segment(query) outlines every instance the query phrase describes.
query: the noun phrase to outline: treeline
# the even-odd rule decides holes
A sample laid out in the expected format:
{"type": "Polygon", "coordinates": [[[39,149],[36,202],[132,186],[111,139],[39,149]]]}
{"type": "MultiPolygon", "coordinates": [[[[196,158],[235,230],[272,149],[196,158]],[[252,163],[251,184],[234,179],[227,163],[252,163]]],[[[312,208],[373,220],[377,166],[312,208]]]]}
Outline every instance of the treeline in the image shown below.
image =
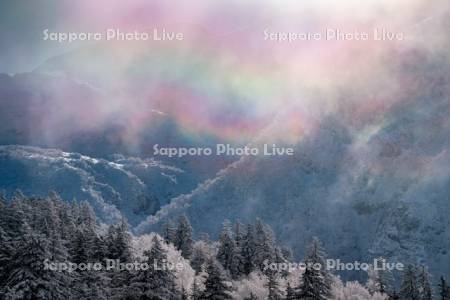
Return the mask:
{"type": "Polygon", "coordinates": [[[272,300],[291,299],[407,299],[415,300],[450,299],[450,290],[444,278],[441,279],[435,294],[425,267],[408,266],[405,271],[400,289],[396,290],[391,274],[387,272],[370,272],[368,282],[364,287],[356,283],[348,283],[344,286],[337,277],[325,268],[326,254],[319,241],[315,238],[307,249],[304,261],[306,268],[300,272],[292,273],[285,269],[275,269],[267,266],[279,265],[293,261],[291,252],[277,244],[272,230],[259,219],[253,224],[246,224],[225,222],[218,241],[212,241],[205,235],[195,242],[189,220],[181,215],[176,221],[167,223],[161,235],[152,235],[151,243],[139,254],[133,243],[137,238],[130,233],[126,220],[107,226],[98,222],[90,205],[86,202],[64,202],[55,192],[44,198],[28,198],[19,192],[11,199],[0,196],[0,299],[213,299],[268,299],[272,300]],[[55,271],[45,265],[49,262],[68,262],[79,265],[93,263],[105,265],[105,259],[114,259],[123,263],[148,262],[146,269],[100,270],[90,269],[70,271],[55,271]],[[176,270],[160,266],[173,259],[170,248],[186,261],[193,274],[181,284],[176,270]],[[250,286],[250,291],[241,292],[243,286],[250,286]],[[322,268],[313,268],[319,264],[322,268]]]}

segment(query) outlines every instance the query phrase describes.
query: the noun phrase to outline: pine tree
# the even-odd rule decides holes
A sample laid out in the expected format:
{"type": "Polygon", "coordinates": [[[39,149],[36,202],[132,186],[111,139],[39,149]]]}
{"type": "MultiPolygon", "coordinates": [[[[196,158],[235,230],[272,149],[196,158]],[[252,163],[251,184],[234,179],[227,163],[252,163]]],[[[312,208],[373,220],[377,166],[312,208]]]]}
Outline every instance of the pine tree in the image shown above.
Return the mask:
{"type": "MultiPolygon", "coordinates": [[[[72,284],[74,285],[76,298],[79,299],[93,299],[106,300],[111,298],[109,286],[109,279],[106,274],[100,271],[92,270],[77,272],[77,276],[72,284]]],[[[117,292],[115,290],[115,295],[117,292]]]]}
{"type": "Polygon", "coordinates": [[[116,248],[116,243],[115,245],[116,240],[116,236],[117,232],[116,225],[112,224],[108,226],[108,229],[105,237],[106,251],[106,257],[109,259],[116,259],[120,256],[119,252],[116,248]]]}
{"type": "MultiPolygon", "coordinates": [[[[119,260],[122,263],[126,263],[132,261],[131,240],[131,236],[128,230],[128,224],[124,217],[122,218],[120,223],[115,225],[111,225],[108,230],[105,243],[107,245],[106,254],[107,258],[119,260]]],[[[126,287],[130,284],[131,276],[131,272],[128,270],[123,270],[119,272],[113,272],[110,274],[111,282],[111,287],[114,293],[118,295],[122,295],[126,293],[126,287]]]]}
{"type": "Polygon", "coordinates": [[[224,224],[223,229],[220,235],[219,240],[219,246],[217,256],[218,261],[220,262],[225,269],[229,271],[232,278],[237,278],[240,274],[240,269],[241,257],[232,234],[230,226],[227,220],[224,224]]]}
{"type": "Polygon", "coordinates": [[[256,267],[255,265],[254,256],[256,247],[256,243],[255,238],[253,225],[248,223],[246,232],[243,241],[241,249],[241,255],[243,263],[243,270],[245,275],[247,275],[254,271],[256,267]]]}
{"type": "Polygon", "coordinates": [[[17,245],[18,246],[12,258],[13,264],[12,268],[5,281],[4,286],[3,299],[63,299],[68,297],[71,291],[70,280],[66,273],[49,270],[45,268],[44,262],[51,261],[51,255],[48,248],[48,242],[44,236],[33,232],[32,228],[25,226],[25,233],[17,245]]]}
{"type": "Polygon", "coordinates": [[[268,300],[281,300],[282,298],[282,293],[279,287],[279,284],[277,280],[277,276],[276,272],[270,271],[272,272],[267,272],[267,276],[268,280],[265,286],[268,290],[268,300]]]}
{"type": "Polygon", "coordinates": [[[71,247],[71,261],[77,264],[82,263],[86,263],[90,261],[92,256],[93,250],[93,243],[92,245],[93,240],[90,239],[90,237],[85,235],[85,230],[82,228],[78,228],[73,239],[71,247]]]}
{"type": "Polygon", "coordinates": [[[73,236],[76,230],[75,223],[75,219],[73,215],[73,211],[71,205],[65,202],[62,202],[58,214],[59,212],[59,219],[61,220],[60,235],[63,240],[67,242],[69,242],[73,236]]]}
{"type": "Polygon", "coordinates": [[[98,236],[97,232],[98,228],[95,214],[92,208],[88,202],[85,201],[76,207],[78,211],[76,221],[76,229],[70,242],[70,253],[72,261],[76,263],[83,263],[95,261],[94,260],[96,249],[95,247],[97,242],[98,236]]]}
{"type": "Polygon", "coordinates": [[[187,300],[189,299],[189,295],[188,295],[186,290],[183,286],[181,292],[181,300],[187,300]]]}
{"type": "Polygon", "coordinates": [[[294,258],[292,249],[288,247],[282,247],[281,250],[282,255],[285,260],[288,261],[292,261],[294,258]]]}
{"type": "Polygon", "coordinates": [[[438,284],[439,290],[440,299],[443,300],[450,300],[450,288],[446,281],[444,277],[441,276],[440,279],[440,283],[438,284]]]}
{"type": "MultiPolygon", "coordinates": [[[[391,294],[393,286],[393,281],[394,281],[392,273],[388,270],[374,270],[373,267],[368,271],[368,277],[369,275],[368,281],[366,285],[368,289],[371,294],[378,293],[387,295],[391,294]]],[[[385,259],[380,257],[376,260],[383,260],[385,259]]]]}
{"type": "Polygon", "coordinates": [[[5,208],[7,204],[5,195],[5,191],[3,190],[1,190],[0,193],[0,210],[4,208],[4,206],[5,208]]]}
{"type": "Polygon", "coordinates": [[[202,293],[200,299],[205,300],[215,300],[232,299],[230,292],[231,292],[231,288],[228,283],[223,270],[219,263],[212,259],[208,264],[207,271],[208,276],[205,282],[205,289],[202,293]]]}
{"type": "Polygon", "coordinates": [[[293,288],[292,287],[290,283],[288,281],[288,284],[286,290],[286,295],[285,299],[288,300],[293,300],[298,299],[296,295],[295,289],[293,288]]]}
{"type": "Polygon", "coordinates": [[[243,299],[246,300],[258,300],[258,299],[254,293],[252,291],[249,296],[243,299]]]}
{"type": "Polygon", "coordinates": [[[15,238],[22,237],[24,233],[23,231],[23,224],[27,219],[27,214],[24,212],[29,210],[24,202],[24,198],[18,198],[15,196],[11,202],[7,203],[0,208],[0,229],[1,227],[6,235],[11,238],[15,238]]]}
{"type": "Polygon", "coordinates": [[[234,227],[234,239],[235,243],[234,262],[234,273],[232,274],[234,278],[238,278],[243,275],[245,274],[245,268],[244,270],[245,261],[243,257],[242,256],[242,250],[244,242],[244,235],[242,231],[242,224],[238,221],[236,221],[234,227]]]}
{"type": "Polygon", "coordinates": [[[400,297],[396,291],[395,290],[390,294],[388,299],[391,300],[399,300],[400,298],[400,297]]]}
{"type": "Polygon", "coordinates": [[[201,291],[197,281],[195,278],[194,280],[191,291],[191,299],[193,300],[197,300],[201,299],[202,293],[202,291],[201,291]]]}
{"type": "Polygon", "coordinates": [[[116,227],[115,244],[116,257],[122,262],[127,262],[131,261],[132,257],[131,250],[131,236],[128,230],[129,227],[127,222],[125,218],[122,218],[120,224],[116,227]]]}
{"type": "Polygon", "coordinates": [[[373,265],[372,267],[371,265],[367,271],[367,274],[368,278],[366,283],[365,285],[370,294],[373,295],[376,291],[377,293],[379,289],[377,285],[378,277],[378,271],[374,269],[373,265]]]}
{"type": "Polygon", "coordinates": [[[169,243],[174,244],[176,243],[177,229],[171,219],[164,224],[163,235],[165,242],[169,244],[169,243]]]}
{"type": "Polygon", "coordinates": [[[419,294],[417,281],[416,274],[416,268],[412,265],[408,265],[403,275],[403,281],[400,290],[399,295],[400,299],[405,300],[418,300],[419,298],[418,294],[419,294]]]}
{"type": "Polygon", "coordinates": [[[327,299],[330,292],[328,287],[325,283],[324,279],[318,270],[314,269],[313,267],[307,266],[305,269],[301,282],[299,286],[297,295],[299,299],[323,300],[327,299]]]}
{"type": "Polygon", "coordinates": [[[176,288],[175,280],[176,278],[174,272],[171,270],[162,266],[167,262],[167,255],[158,238],[155,236],[152,241],[152,246],[150,250],[145,251],[144,255],[146,256],[149,267],[147,270],[143,270],[135,273],[133,278],[131,280],[131,284],[128,293],[129,299],[136,299],[167,300],[180,298],[180,293],[176,288]]]}
{"type": "Polygon", "coordinates": [[[255,245],[254,260],[257,267],[262,271],[264,270],[264,262],[266,261],[269,263],[276,262],[276,255],[275,250],[274,239],[272,230],[259,219],[257,218],[255,226],[255,245]]]}
{"type": "Polygon", "coordinates": [[[84,224],[86,228],[87,228],[94,231],[97,229],[97,225],[96,218],[95,214],[91,206],[87,201],[84,201],[80,203],[79,208],[79,217],[78,224],[84,224]]]}
{"type": "Polygon", "coordinates": [[[433,299],[432,290],[430,282],[430,276],[428,272],[424,266],[421,266],[418,270],[417,280],[418,290],[418,299],[421,300],[429,300],[433,299]]]}
{"type": "Polygon", "coordinates": [[[190,259],[193,249],[192,228],[190,223],[188,219],[185,215],[183,215],[179,218],[178,223],[178,225],[176,234],[175,247],[179,250],[180,250],[183,257],[187,259],[190,259]]]}
{"type": "Polygon", "coordinates": [[[93,248],[94,246],[94,250],[92,254],[93,258],[93,261],[100,262],[104,260],[105,258],[109,258],[108,255],[108,246],[107,241],[106,241],[104,236],[100,235],[99,235],[95,237],[93,248]]]}
{"type": "Polygon", "coordinates": [[[242,223],[241,223],[238,221],[236,221],[234,227],[234,237],[236,245],[238,248],[242,247],[242,243],[243,243],[244,236],[242,232],[242,223]]]}
{"type": "Polygon", "coordinates": [[[131,236],[128,230],[128,223],[123,217],[119,224],[109,226],[108,231],[106,238],[107,252],[107,257],[111,259],[117,259],[123,262],[127,262],[132,259],[131,248],[131,236]]]}
{"type": "Polygon", "coordinates": [[[207,244],[203,241],[197,241],[194,245],[193,252],[190,263],[191,267],[195,270],[196,274],[203,272],[203,268],[206,264],[212,257],[213,256],[212,251],[207,244]]]}
{"type": "Polygon", "coordinates": [[[307,254],[305,260],[306,267],[297,290],[298,290],[297,294],[299,298],[304,299],[316,299],[314,300],[328,299],[331,293],[331,284],[332,282],[331,277],[326,268],[325,259],[326,255],[318,239],[314,238],[307,250],[307,254]]]}
{"type": "Polygon", "coordinates": [[[378,270],[378,275],[376,279],[376,285],[378,288],[378,292],[382,294],[388,294],[392,291],[393,281],[393,277],[392,273],[388,270],[378,270]]]}
{"type": "Polygon", "coordinates": [[[6,281],[12,269],[13,262],[12,260],[13,254],[15,251],[15,244],[13,240],[6,234],[2,227],[0,227],[0,293],[4,287],[3,285],[6,281]]]}

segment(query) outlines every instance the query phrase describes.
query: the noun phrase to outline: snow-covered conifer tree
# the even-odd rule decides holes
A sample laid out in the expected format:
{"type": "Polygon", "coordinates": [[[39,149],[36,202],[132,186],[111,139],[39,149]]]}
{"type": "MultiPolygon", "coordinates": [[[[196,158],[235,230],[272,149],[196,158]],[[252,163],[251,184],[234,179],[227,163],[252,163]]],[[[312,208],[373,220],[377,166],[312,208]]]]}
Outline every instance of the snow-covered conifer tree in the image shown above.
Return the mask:
{"type": "Polygon", "coordinates": [[[440,279],[440,281],[438,285],[439,291],[440,300],[450,300],[450,288],[448,284],[443,276],[441,276],[440,279]]]}
{"type": "Polygon", "coordinates": [[[185,215],[180,216],[180,217],[178,221],[178,225],[176,234],[175,243],[176,248],[181,251],[183,257],[187,259],[191,257],[193,249],[192,228],[192,227],[188,219],[185,215]]]}
{"type": "Polygon", "coordinates": [[[152,246],[150,250],[145,251],[144,255],[146,256],[149,268],[145,270],[141,270],[135,273],[131,279],[131,283],[127,293],[129,299],[146,299],[163,300],[178,299],[181,293],[177,290],[175,281],[176,277],[173,271],[165,265],[167,261],[167,255],[158,238],[155,236],[152,241],[152,246]]]}
{"type": "Polygon", "coordinates": [[[272,262],[276,262],[276,255],[274,241],[274,236],[272,230],[259,219],[257,219],[255,226],[255,245],[254,260],[257,267],[262,271],[264,268],[264,261],[272,262]]]}
{"type": "Polygon", "coordinates": [[[282,298],[282,293],[280,289],[277,277],[277,273],[273,271],[269,271],[271,272],[267,272],[267,282],[265,286],[268,290],[268,300],[281,300],[282,298]]]}
{"type": "Polygon", "coordinates": [[[417,279],[416,275],[417,269],[412,265],[408,265],[406,269],[403,274],[403,279],[400,290],[399,295],[400,299],[409,300],[418,300],[419,298],[419,293],[417,279]]]}
{"type": "Polygon", "coordinates": [[[219,238],[219,246],[217,256],[218,261],[220,262],[225,269],[229,271],[232,278],[237,278],[241,273],[242,261],[240,252],[237,246],[234,238],[228,221],[227,220],[224,224],[222,231],[219,238]]]}
{"type": "Polygon", "coordinates": [[[208,262],[207,271],[206,269],[208,275],[205,282],[205,289],[202,293],[200,299],[205,300],[217,300],[232,299],[231,294],[231,288],[227,279],[224,271],[222,267],[216,260],[213,259],[208,262]]]}
{"type": "Polygon", "coordinates": [[[163,236],[166,243],[170,243],[175,244],[176,242],[177,230],[176,226],[173,222],[172,220],[168,220],[164,225],[163,230],[163,236]]]}
{"type": "Polygon", "coordinates": [[[298,290],[297,294],[300,298],[313,299],[328,299],[331,292],[331,285],[332,281],[331,276],[326,268],[326,262],[325,264],[326,255],[318,239],[314,238],[311,244],[309,245],[305,259],[306,267],[297,290],[298,290]]]}
{"type": "Polygon", "coordinates": [[[248,275],[249,274],[253,271],[254,271],[256,267],[255,265],[254,256],[256,249],[256,244],[255,237],[254,228],[252,224],[248,224],[246,232],[243,238],[241,249],[241,255],[243,264],[243,268],[244,274],[248,275]]]}
{"type": "Polygon", "coordinates": [[[430,281],[430,276],[427,270],[424,266],[420,266],[417,270],[418,274],[417,275],[417,282],[419,299],[422,300],[429,300],[433,299],[433,295],[431,286],[430,281]]]}
{"type": "Polygon", "coordinates": [[[285,299],[288,300],[293,300],[298,299],[294,288],[292,288],[291,284],[288,282],[286,290],[286,295],[285,299]]]}

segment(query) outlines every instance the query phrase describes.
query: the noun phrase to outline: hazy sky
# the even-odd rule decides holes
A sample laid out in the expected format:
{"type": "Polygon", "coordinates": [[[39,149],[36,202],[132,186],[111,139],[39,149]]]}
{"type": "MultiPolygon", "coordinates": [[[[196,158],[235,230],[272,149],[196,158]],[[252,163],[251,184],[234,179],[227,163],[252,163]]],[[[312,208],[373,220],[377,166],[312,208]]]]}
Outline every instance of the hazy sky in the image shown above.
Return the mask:
{"type": "Polygon", "coordinates": [[[389,24],[396,21],[412,24],[445,7],[445,1],[434,1],[424,6],[425,1],[414,0],[408,1],[376,1],[372,0],[364,1],[346,0],[338,2],[326,0],[312,1],[302,1],[300,6],[298,1],[273,1],[246,1],[244,5],[239,1],[218,1],[214,2],[197,0],[184,4],[180,1],[133,0],[124,2],[115,0],[107,1],[62,1],[40,0],[33,1],[19,0],[1,0],[0,5],[0,72],[13,73],[30,71],[51,56],[64,52],[75,46],[44,42],[42,38],[42,31],[46,28],[57,30],[93,30],[106,27],[141,26],[168,23],[194,23],[219,33],[233,31],[254,26],[256,24],[264,25],[273,24],[274,19],[278,24],[295,19],[312,20],[317,22],[338,17],[343,19],[349,16],[355,21],[370,22],[374,19],[387,20],[389,24]]]}

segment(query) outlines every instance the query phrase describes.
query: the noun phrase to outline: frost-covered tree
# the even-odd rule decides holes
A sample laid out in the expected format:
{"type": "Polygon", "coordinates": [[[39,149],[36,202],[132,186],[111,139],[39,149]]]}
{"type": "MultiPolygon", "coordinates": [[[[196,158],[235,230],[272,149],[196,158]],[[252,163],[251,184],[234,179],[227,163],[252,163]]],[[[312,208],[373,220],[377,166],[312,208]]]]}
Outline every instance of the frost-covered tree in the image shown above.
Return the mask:
{"type": "Polygon", "coordinates": [[[276,262],[276,254],[274,242],[274,236],[272,230],[259,219],[257,219],[255,226],[255,245],[254,258],[255,264],[261,269],[259,270],[264,270],[264,261],[272,262],[276,262]]]}
{"type": "Polygon", "coordinates": [[[93,235],[89,234],[89,232],[83,228],[78,228],[73,239],[71,247],[71,261],[78,264],[81,263],[85,263],[91,261],[92,256],[94,248],[94,241],[95,239],[93,235]]]}
{"type": "Polygon", "coordinates": [[[224,271],[221,265],[217,261],[213,259],[208,262],[207,270],[207,277],[205,283],[205,288],[201,295],[200,299],[205,300],[215,300],[232,299],[231,294],[231,288],[224,271]]]}
{"type": "Polygon", "coordinates": [[[378,275],[376,279],[377,292],[381,294],[389,294],[392,292],[394,284],[394,279],[391,271],[386,269],[387,270],[382,270],[378,271],[378,275]]]}
{"type": "Polygon", "coordinates": [[[399,300],[400,298],[400,297],[397,292],[398,291],[393,291],[389,296],[389,298],[387,299],[392,300],[399,300]]]}
{"type": "Polygon", "coordinates": [[[24,234],[23,229],[23,224],[27,219],[28,216],[26,212],[30,210],[29,209],[23,198],[15,196],[10,203],[6,203],[0,207],[0,227],[3,230],[4,234],[11,238],[21,237],[24,234]]]}
{"type": "Polygon", "coordinates": [[[405,300],[418,300],[419,298],[419,293],[417,280],[416,273],[417,269],[412,265],[408,265],[403,274],[403,279],[400,290],[399,295],[400,299],[405,300]]]}
{"type": "Polygon", "coordinates": [[[70,242],[71,243],[69,252],[71,257],[71,261],[77,263],[83,263],[90,262],[95,260],[96,245],[98,237],[97,230],[98,232],[98,227],[95,214],[88,202],[84,201],[74,209],[76,216],[76,229],[70,242]]]}
{"type": "Polygon", "coordinates": [[[244,238],[244,234],[242,230],[243,225],[241,222],[237,221],[236,221],[234,225],[234,237],[236,245],[238,248],[242,247],[242,243],[244,238]]]}
{"type": "Polygon", "coordinates": [[[2,285],[1,283],[5,282],[10,271],[10,270],[12,263],[12,257],[15,250],[15,244],[13,240],[5,233],[2,227],[0,227],[0,289],[1,291],[2,285]]]}
{"type": "Polygon", "coordinates": [[[185,215],[181,215],[178,221],[178,225],[176,233],[175,242],[175,244],[174,242],[176,248],[181,251],[183,257],[187,259],[190,259],[193,250],[192,227],[188,219],[185,215]]]}
{"type": "Polygon", "coordinates": [[[241,273],[241,264],[242,260],[240,252],[237,246],[230,227],[230,224],[227,220],[224,224],[222,231],[219,238],[219,245],[218,249],[217,258],[224,268],[229,271],[232,278],[237,278],[241,273]]]}
{"type": "Polygon", "coordinates": [[[307,250],[305,261],[306,267],[297,290],[298,290],[297,295],[302,299],[328,299],[331,293],[331,285],[332,281],[331,276],[326,268],[325,259],[326,261],[326,255],[318,239],[314,238],[307,250]]]}
{"type": "Polygon", "coordinates": [[[299,299],[306,299],[323,300],[328,299],[329,291],[328,287],[325,282],[325,281],[320,272],[312,267],[306,267],[302,277],[300,285],[298,287],[298,291],[297,295],[299,299]]]}
{"type": "Polygon", "coordinates": [[[166,243],[176,244],[177,228],[175,224],[174,224],[172,220],[168,220],[164,225],[163,230],[163,236],[166,243]]]}
{"type": "Polygon", "coordinates": [[[79,206],[78,224],[83,224],[90,230],[94,231],[97,227],[96,215],[95,214],[93,209],[87,201],[82,201],[79,206]]]}
{"type": "MultiPolygon", "coordinates": [[[[105,241],[106,248],[105,251],[105,257],[109,259],[116,259],[123,263],[131,262],[133,258],[131,243],[131,235],[128,229],[128,223],[123,217],[118,224],[109,226],[105,241]]],[[[111,288],[114,294],[122,295],[126,293],[126,288],[130,283],[131,275],[129,270],[123,270],[119,272],[113,272],[110,274],[111,288]]],[[[97,243],[102,244],[101,238],[97,239],[97,243]]]]}
{"type": "Polygon", "coordinates": [[[383,295],[377,292],[372,294],[362,285],[356,281],[346,282],[344,286],[340,283],[335,282],[333,285],[334,290],[333,292],[332,299],[347,300],[387,300],[387,295],[383,295]],[[339,286],[336,291],[336,284],[339,286]]]}
{"type": "Polygon", "coordinates": [[[179,299],[184,300],[188,300],[189,298],[189,296],[185,288],[183,287],[182,286],[181,293],[181,298],[179,299]]]}
{"type": "MultiPolygon", "coordinates": [[[[387,295],[392,293],[394,279],[392,273],[388,270],[375,270],[372,266],[368,271],[368,278],[366,286],[371,294],[378,293],[387,295]]],[[[384,258],[380,258],[377,260],[381,260],[384,258]]]]}
{"type": "Polygon", "coordinates": [[[251,292],[249,296],[243,299],[246,300],[258,300],[258,299],[255,294],[251,292]]]}
{"type": "MultiPolygon", "coordinates": [[[[92,214],[92,210],[84,204],[83,212],[84,213],[78,216],[77,225],[73,238],[71,242],[70,257],[72,262],[79,264],[102,262],[105,257],[106,252],[106,244],[100,236],[96,233],[97,224],[94,224],[95,218],[92,214]]],[[[78,298],[83,299],[108,299],[109,279],[103,271],[92,270],[76,271],[76,277],[74,281],[74,286],[78,298]]]]}
{"type": "Polygon", "coordinates": [[[94,248],[92,255],[93,257],[93,261],[99,262],[105,260],[103,259],[108,258],[108,245],[106,239],[106,237],[102,235],[97,235],[95,239],[93,244],[94,248]]]}
{"type": "Polygon", "coordinates": [[[439,291],[440,300],[450,300],[450,288],[448,284],[443,276],[441,276],[440,279],[440,281],[438,285],[439,291]]]}
{"type": "MultiPolygon", "coordinates": [[[[74,296],[78,299],[96,299],[103,300],[112,299],[110,292],[110,288],[109,284],[110,280],[106,274],[101,271],[91,270],[77,272],[77,276],[73,282],[75,291],[74,296]]],[[[122,295],[117,292],[119,291],[114,291],[114,295],[122,295]]]]}
{"type": "Polygon", "coordinates": [[[5,195],[5,192],[6,191],[2,190],[0,192],[0,210],[4,208],[5,206],[6,208],[7,202],[5,195]]]}
{"type": "Polygon", "coordinates": [[[272,272],[267,272],[267,282],[265,286],[268,290],[268,300],[280,300],[283,298],[282,295],[277,277],[277,276],[276,272],[270,271],[272,272]]]}
{"type": "Polygon", "coordinates": [[[158,238],[155,236],[152,241],[152,245],[151,249],[146,251],[144,254],[146,256],[149,267],[147,270],[142,270],[135,273],[131,280],[130,288],[128,289],[127,296],[128,299],[142,299],[157,300],[178,299],[181,293],[177,290],[175,280],[176,278],[174,272],[169,268],[163,267],[167,260],[167,255],[158,238]]]}
{"type": "Polygon", "coordinates": [[[2,291],[0,293],[3,299],[63,299],[68,297],[71,293],[70,277],[66,273],[53,271],[45,268],[44,261],[51,261],[51,254],[49,250],[49,243],[45,236],[33,232],[32,228],[25,228],[25,233],[18,243],[12,258],[12,265],[9,273],[6,277],[2,291]]]}
{"type": "Polygon", "coordinates": [[[286,290],[286,295],[285,299],[288,300],[293,300],[298,299],[294,288],[292,288],[291,284],[288,282],[286,290]]]}
{"type": "Polygon", "coordinates": [[[281,251],[283,258],[287,261],[292,261],[293,259],[294,258],[292,249],[288,247],[281,247],[281,251]]]}
{"type": "Polygon", "coordinates": [[[202,294],[202,290],[201,290],[197,281],[197,279],[194,279],[194,281],[192,285],[191,292],[191,299],[193,300],[197,300],[201,299],[202,294]]]}
{"type": "Polygon", "coordinates": [[[256,266],[255,267],[254,257],[256,249],[256,244],[255,237],[254,228],[252,224],[248,224],[247,229],[242,242],[241,251],[241,255],[243,263],[243,268],[244,274],[248,275],[249,274],[253,271],[255,270],[256,266]]]}
{"type": "Polygon", "coordinates": [[[417,280],[418,292],[418,299],[421,300],[429,300],[433,299],[433,295],[431,286],[430,281],[430,276],[428,272],[424,266],[422,266],[418,268],[417,280]]]}
{"type": "Polygon", "coordinates": [[[212,250],[211,250],[209,245],[206,242],[202,241],[197,241],[194,245],[193,249],[193,253],[190,261],[191,267],[195,270],[196,274],[198,274],[202,272],[206,264],[213,256],[212,250]]]}
{"type": "Polygon", "coordinates": [[[108,230],[107,241],[107,248],[108,246],[107,254],[108,258],[113,259],[118,259],[122,262],[127,262],[132,259],[131,246],[131,235],[128,228],[129,228],[127,221],[123,217],[121,221],[118,225],[111,225],[108,230]]]}

